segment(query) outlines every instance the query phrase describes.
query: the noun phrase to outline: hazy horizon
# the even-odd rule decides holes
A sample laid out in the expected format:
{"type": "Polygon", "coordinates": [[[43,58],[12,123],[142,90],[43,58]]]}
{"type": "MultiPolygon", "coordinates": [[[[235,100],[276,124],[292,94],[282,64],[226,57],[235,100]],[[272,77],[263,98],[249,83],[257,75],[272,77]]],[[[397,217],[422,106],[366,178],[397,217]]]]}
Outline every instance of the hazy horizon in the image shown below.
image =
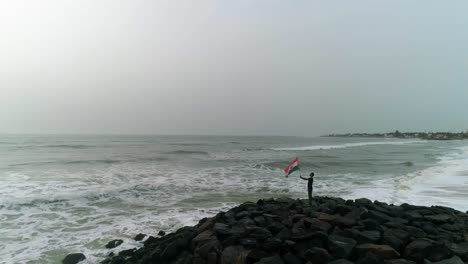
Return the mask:
{"type": "Polygon", "coordinates": [[[468,2],[406,1],[312,2],[308,1],[286,2],[277,0],[271,1],[161,1],[139,0],[133,1],[45,0],[39,2],[7,1],[0,5],[0,134],[60,134],[239,135],[318,136],[333,133],[411,131],[441,131],[460,132],[468,129],[468,116],[465,109],[468,83],[468,20],[466,13],[468,2]]]}

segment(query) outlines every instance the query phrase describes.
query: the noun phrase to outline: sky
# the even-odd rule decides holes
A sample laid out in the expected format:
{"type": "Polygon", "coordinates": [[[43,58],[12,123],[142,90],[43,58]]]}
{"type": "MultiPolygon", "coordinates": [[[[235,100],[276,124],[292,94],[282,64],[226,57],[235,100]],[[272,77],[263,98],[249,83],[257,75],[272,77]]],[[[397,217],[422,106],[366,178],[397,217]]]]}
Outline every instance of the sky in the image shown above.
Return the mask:
{"type": "Polygon", "coordinates": [[[468,129],[468,28],[468,1],[397,0],[387,1],[330,1],[238,0],[234,1],[114,0],[19,0],[0,2],[0,133],[135,134],[272,135],[313,136],[331,133],[405,131],[463,131],[468,129]]]}

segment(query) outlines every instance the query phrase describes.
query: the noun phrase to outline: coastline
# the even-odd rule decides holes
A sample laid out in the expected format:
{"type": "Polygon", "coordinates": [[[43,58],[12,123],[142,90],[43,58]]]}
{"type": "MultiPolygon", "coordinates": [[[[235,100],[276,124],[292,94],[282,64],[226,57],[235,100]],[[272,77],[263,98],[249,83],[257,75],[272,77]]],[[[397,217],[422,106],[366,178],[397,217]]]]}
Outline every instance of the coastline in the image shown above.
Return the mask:
{"type": "MultiPolygon", "coordinates": [[[[107,264],[128,263],[292,263],[392,263],[432,263],[442,261],[451,261],[446,263],[468,263],[468,212],[461,212],[451,208],[438,206],[427,207],[404,204],[397,206],[363,198],[354,200],[329,197],[314,197],[314,206],[311,211],[306,200],[284,198],[259,200],[255,203],[246,202],[225,212],[220,212],[215,217],[201,219],[197,225],[190,227],[184,227],[171,234],[166,235],[162,232],[157,236],[138,235],[135,239],[144,241],[141,248],[125,250],[111,255],[101,263],[107,264]]],[[[113,241],[114,245],[118,246],[117,242],[113,241]]]]}
{"type": "Polygon", "coordinates": [[[466,132],[452,133],[454,132],[399,132],[398,130],[394,132],[384,133],[356,133],[334,134],[325,135],[322,137],[335,137],[352,138],[356,137],[363,138],[388,138],[409,139],[435,140],[440,140],[444,141],[449,140],[468,140],[468,131],[466,132]]]}

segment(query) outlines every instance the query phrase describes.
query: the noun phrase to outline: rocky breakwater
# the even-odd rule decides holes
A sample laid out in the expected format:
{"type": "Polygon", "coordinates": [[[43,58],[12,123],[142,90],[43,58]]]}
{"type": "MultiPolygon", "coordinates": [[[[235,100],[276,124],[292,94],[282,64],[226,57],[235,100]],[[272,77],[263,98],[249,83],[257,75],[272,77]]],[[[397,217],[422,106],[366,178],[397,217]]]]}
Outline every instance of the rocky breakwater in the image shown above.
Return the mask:
{"type": "Polygon", "coordinates": [[[211,218],[202,219],[197,226],[180,228],[177,232],[160,237],[149,237],[142,248],[126,250],[110,257],[102,262],[106,264],[135,263],[213,264],[268,263],[274,264],[327,263],[341,264],[350,263],[385,263],[392,264],[415,263],[468,263],[468,214],[449,208],[436,206],[427,207],[404,204],[400,206],[389,205],[378,201],[373,202],[367,199],[347,200],[325,197],[315,197],[315,207],[310,210],[307,200],[296,200],[285,198],[260,200],[256,203],[247,202],[226,212],[222,212],[211,218]]]}

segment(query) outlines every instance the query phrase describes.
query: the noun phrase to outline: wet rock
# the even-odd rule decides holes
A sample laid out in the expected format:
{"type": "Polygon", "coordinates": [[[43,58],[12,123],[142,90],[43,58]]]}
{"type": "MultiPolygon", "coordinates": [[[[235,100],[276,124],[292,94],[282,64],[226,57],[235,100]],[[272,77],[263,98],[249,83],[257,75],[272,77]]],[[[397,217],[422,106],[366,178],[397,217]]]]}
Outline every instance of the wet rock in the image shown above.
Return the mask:
{"type": "Polygon", "coordinates": [[[230,229],[229,225],[221,223],[216,223],[213,228],[213,230],[217,235],[226,236],[231,235],[231,227],[230,229]]]}
{"type": "Polygon", "coordinates": [[[355,263],[358,264],[380,264],[384,263],[384,261],[382,257],[374,254],[372,253],[366,253],[366,254],[360,257],[355,263]]]}
{"type": "Polygon", "coordinates": [[[166,233],[163,231],[159,231],[158,234],[158,236],[164,236],[166,233]]]}
{"type": "Polygon", "coordinates": [[[369,210],[368,215],[369,218],[373,219],[382,224],[383,223],[392,221],[393,219],[392,217],[382,212],[371,210],[369,210]]]}
{"type": "Polygon", "coordinates": [[[120,251],[118,255],[118,256],[126,258],[130,257],[134,255],[135,249],[129,249],[121,251],[120,251]]]}
{"type": "Polygon", "coordinates": [[[75,264],[86,259],[85,255],[81,253],[74,253],[67,255],[62,261],[63,264],[75,264]]]}
{"type": "Polygon", "coordinates": [[[282,256],[283,261],[287,264],[302,264],[302,260],[300,258],[289,252],[282,256]]]}
{"type": "Polygon", "coordinates": [[[253,238],[243,238],[239,240],[239,243],[247,249],[254,248],[259,246],[259,244],[257,240],[253,238]]]}
{"type": "MultiPolygon", "coordinates": [[[[206,230],[212,229],[212,228],[215,223],[216,219],[214,217],[212,218],[207,218],[201,219],[203,220],[199,222],[199,227],[198,225],[197,233],[201,233],[205,231],[206,230]]],[[[163,236],[165,234],[160,234],[160,236],[163,236]]],[[[160,233],[162,232],[161,230],[160,233]]]]}
{"type": "Polygon", "coordinates": [[[139,234],[134,237],[134,239],[135,241],[139,241],[143,240],[146,235],[141,233],[139,234]]]}
{"type": "Polygon", "coordinates": [[[346,258],[350,257],[353,250],[357,242],[353,239],[345,237],[334,235],[330,235],[328,238],[328,247],[332,256],[337,259],[342,258],[346,258]]]}
{"type": "Polygon", "coordinates": [[[464,262],[457,256],[452,256],[454,257],[450,258],[435,262],[433,262],[426,260],[425,259],[424,264],[464,264],[464,262]]]}
{"type": "Polygon", "coordinates": [[[319,264],[323,264],[328,262],[331,257],[327,251],[327,250],[323,248],[313,247],[312,248],[306,251],[304,255],[304,258],[309,261],[313,263],[319,264]]]}
{"type": "Polygon", "coordinates": [[[383,258],[384,259],[395,259],[399,257],[400,255],[396,250],[391,247],[387,245],[380,245],[372,244],[366,243],[368,244],[361,244],[357,246],[356,247],[356,251],[359,255],[363,255],[367,253],[372,253],[383,258]]]}
{"type": "Polygon", "coordinates": [[[192,245],[194,248],[199,244],[205,242],[203,241],[213,240],[215,237],[214,233],[210,230],[207,230],[199,234],[194,238],[192,240],[192,245]]]}
{"type": "Polygon", "coordinates": [[[431,240],[427,239],[418,239],[413,241],[407,245],[404,251],[404,257],[417,262],[421,262],[425,259],[432,261],[439,261],[447,258],[452,256],[452,254],[448,248],[444,244],[439,244],[431,240]]]}
{"type": "Polygon", "coordinates": [[[259,240],[264,240],[270,237],[272,237],[272,233],[267,229],[259,227],[255,227],[257,228],[253,228],[248,236],[259,240]]]}
{"type": "Polygon", "coordinates": [[[254,263],[259,261],[263,258],[269,257],[271,255],[266,252],[261,250],[255,249],[253,249],[248,253],[246,257],[247,263],[254,263]]]}
{"type": "Polygon", "coordinates": [[[277,251],[278,250],[282,247],[283,247],[283,244],[281,239],[270,237],[272,238],[267,238],[263,243],[263,248],[268,251],[273,252],[277,251]]]}
{"type": "Polygon", "coordinates": [[[238,264],[240,260],[241,261],[246,258],[246,253],[243,247],[241,246],[231,246],[224,249],[221,256],[221,260],[223,264],[238,264]]]}
{"type": "Polygon", "coordinates": [[[258,264],[284,264],[284,262],[281,258],[280,256],[276,255],[275,256],[262,258],[260,261],[256,262],[258,264]]]}
{"type": "Polygon", "coordinates": [[[389,260],[385,260],[385,264],[417,264],[413,261],[404,259],[393,259],[389,260]]]}
{"type": "Polygon", "coordinates": [[[445,214],[440,214],[436,215],[430,215],[424,216],[424,218],[437,224],[442,224],[450,222],[453,222],[453,216],[445,214]]]}
{"type": "Polygon", "coordinates": [[[451,251],[462,259],[463,261],[468,262],[468,242],[462,242],[464,243],[455,244],[455,243],[450,246],[451,251]]]}
{"type": "Polygon", "coordinates": [[[282,240],[286,240],[290,239],[292,235],[290,230],[288,228],[284,228],[279,232],[277,233],[275,237],[282,240]]]}
{"type": "Polygon", "coordinates": [[[123,240],[119,239],[115,239],[117,240],[113,240],[109,242],[105,245],[106,248],[111,249],[116,247],[122,244],[123,242],[123,240]]]}
{"type": "Polygon", "coordinates": [[[355,199],[355,204],[358,206],[372,206],[372,201],[366,198],[361,198],[359,199],[355,199]]]}
{"type": "Polygon", "coordinates": [[[202,244],[197,247],[194,251],[195,254],[200,256],[205,259],[207,259],[209,254],[213,252],[213,253],[217,254],[221,252],[222,250],[222,246],[220,242],[218,240],[214,239],[213,240],[205,241],[206,242],[202,244]]]}
{"type": "Polygon", "coordinates": [[[364,231],[360,232],[356,232],[358,233],[354,236],[354,238],[359,244],[362,243],[376,243],[380,241],[381,237],[380,232],[378,231],[364,231]]]}
{"type": "Polygon", "coordinates": [[[352,264],[354,263],[346,259],[338,259],[330,262],[327,263],[330,264],[352,264]]]}

